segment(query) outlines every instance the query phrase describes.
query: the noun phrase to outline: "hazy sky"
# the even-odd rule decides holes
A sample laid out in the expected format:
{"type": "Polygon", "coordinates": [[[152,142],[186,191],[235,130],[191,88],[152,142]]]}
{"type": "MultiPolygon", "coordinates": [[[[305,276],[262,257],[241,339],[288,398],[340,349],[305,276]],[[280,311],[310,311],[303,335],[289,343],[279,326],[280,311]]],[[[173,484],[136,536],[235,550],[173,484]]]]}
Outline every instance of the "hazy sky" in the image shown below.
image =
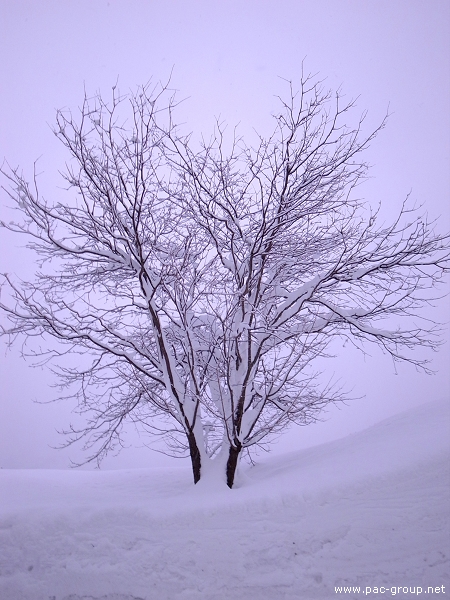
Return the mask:
{"type": "MultiPolygon", "coordinates": [[[[250,136],[253,127],[265,134],[271,130],[270,113],[276,109],[276,97],[286,88],[281,78],[299,81],[303,59],[307,71],[317,72],[334,89],[341,86],[348,98],[357,97],[360,111],[368,109],[368,128],[377,126],[389,107],[389,124],[365,155],[373,165],[371,178],[360,192],[372,203],[381,201],[386,215],[393,214],[408,192],[425,205],[429,215],[439,217],[439,228],[450,229],[450,2],[443,0],[203,0],[0,0],[0,157],[31,175],[33,161],[39,158],[42,191],[49,199],[60,196],[58,171],[64,164],[65,154],[50,130],[58,107],[79,107],[84,91],[108,93],[118,78],[122,92],[148,81],[166,80],[173,68],[172,84],[186,100],[179,116],[195,134],[210,132],[216,115],[233,125],[240,123],[241,132],[250,136]]],[[[449,345],[432,357],[437,374],[430,378],[405,365],[395,373],[391,362],[377,351],[366,359],[344,347],[337,358],[326,366],[347,381],[355,394],[367,397],[329,415],[331,421],[292,433],[278,449],[293,448],[346,434],[415,404],[450,395],[449,345]]],[[[20,359],[17,349],[5,355],[3,343],[0,347],[0,467],[67,467],[69,455],[79,459],[76,450],[57,452],[47,447],[59,441],[54,429],[66,427],[70,418],[70,405],[36,405],[31,400],[46,401],[56,392],[48,386],[53,380],[46,370],[32,369],[20,359]]],[[[31,274],[30,256],[18,248],[22,241],[0,232],[0,271],[31,274]]],[[[145,450],[125,452],[119,459],[106,461],[107,468],[158,463],[158,456],[145,450]]],[[[448,319],[449,302],[445,300],[435,312],[437,318],[448,319]]],[[[8,217],[6,196],[0,193],[0,216],[8,217]]]]}

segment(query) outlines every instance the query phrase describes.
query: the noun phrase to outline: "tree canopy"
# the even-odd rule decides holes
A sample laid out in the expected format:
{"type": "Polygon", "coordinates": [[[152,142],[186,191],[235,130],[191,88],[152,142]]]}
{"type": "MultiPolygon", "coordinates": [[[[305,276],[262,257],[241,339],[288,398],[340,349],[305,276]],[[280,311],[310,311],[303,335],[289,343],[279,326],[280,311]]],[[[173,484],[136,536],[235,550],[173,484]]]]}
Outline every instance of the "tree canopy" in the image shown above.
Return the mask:
{"type": "Polygon", "coordinates": [[[99,94],[85,98],[78,115],[58,110],[55,133],[70,157],[64,175],[67,190],[49,202],[38,191],[36,177],[31,185],[18,168],[2,168],[6,191],[16,204],[20,219],[0,225],[29,237],[28,246],[37,253],[40,266],[33,281],[23,282],[5,273],[0,307],[6,319],[0,330],[12,340],[21,335],[58,341],[42,354],[54,362],[67,354],[76,360],[60,363],[59,376],[86,419],[84,428],[70,431],[69,443],[85,437],[90,459],[99,461],[120,442],[124,423],[129,419],[141,422],[147,429],[165,437],[170,452],[190,453],[195,483],[215,464],[231,488],[241,455],[294,423],[312,423],[327,404],[345,398],[340,388],[322,383],[313,366],[336,338],[350,339],[358,348],[373,342],[396,360],[408,361],[426,370],[426,362],[410,352],[420,346],[438,348],[439,325],[420,325],[420,308],[437,296],[435,291],[449,267],[449,237],[405,200],[396,219],[385,225],[354,191],[367,176],[368,166],[361,156],[386,123],[368,135],[363,134],[364,114],[352,125],[354,106],[310,76],[304,76],[296,93],[291,85],[274,118],[274,131],[250,146],[235,133],[229,138],[220,122],[209,140],[197,142],[176,123],[177,99],[167,86],[145,87],[122,97],[114,87],[109,102],[99,94]]]}

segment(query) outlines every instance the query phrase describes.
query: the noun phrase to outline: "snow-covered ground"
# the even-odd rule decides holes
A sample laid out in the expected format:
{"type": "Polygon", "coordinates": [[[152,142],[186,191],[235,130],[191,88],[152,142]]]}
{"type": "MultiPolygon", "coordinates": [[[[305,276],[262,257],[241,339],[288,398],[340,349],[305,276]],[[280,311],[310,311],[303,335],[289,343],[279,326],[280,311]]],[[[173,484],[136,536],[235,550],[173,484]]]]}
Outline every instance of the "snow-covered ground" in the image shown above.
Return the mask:
{"type": "Polygon", "coordinates": [[[243,469],[238,487],[232,491],[203,483],[194,487],[187,469],[104,471],[0,470],[0,600],[198,600],[299,600],[345,598],[428,597],[437,594],[450,594],[449,531],[450,485],[449,473],[450,433],[449,402],[434,402],[394,417],[341,440],[278,457],[263,457],[259,466],[243,469]],[[335,587],[361,587],[360,592],[335,592],[335,587]]]}

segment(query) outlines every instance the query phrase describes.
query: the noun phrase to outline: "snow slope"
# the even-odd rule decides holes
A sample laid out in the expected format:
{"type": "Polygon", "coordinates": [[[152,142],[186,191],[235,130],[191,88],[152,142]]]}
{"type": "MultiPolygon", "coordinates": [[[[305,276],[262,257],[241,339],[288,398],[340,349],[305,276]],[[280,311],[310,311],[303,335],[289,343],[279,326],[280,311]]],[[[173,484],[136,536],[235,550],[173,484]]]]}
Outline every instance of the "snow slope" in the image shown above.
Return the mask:
{"type": "Polygon", "coordinates": [[[362,432],[334,442],[274,458],[265,458],[261,465],[243,470],[238,489],[230,490],[205,483],[193,486],[187,469],[90,472],[86,471],[0,470],[0,600],[223,600],[304,600],[340,598],[381,598],[425,594],[428,586],[450,595],[449,538],[450,482],[449,478],[450,430],[449,402],[434,402],[386,420],[362,432]],[[361,587],[361,591],[335,592],[335,586],[361,587]],[[397,590],[408,585],[408,593],[397,590]]]}

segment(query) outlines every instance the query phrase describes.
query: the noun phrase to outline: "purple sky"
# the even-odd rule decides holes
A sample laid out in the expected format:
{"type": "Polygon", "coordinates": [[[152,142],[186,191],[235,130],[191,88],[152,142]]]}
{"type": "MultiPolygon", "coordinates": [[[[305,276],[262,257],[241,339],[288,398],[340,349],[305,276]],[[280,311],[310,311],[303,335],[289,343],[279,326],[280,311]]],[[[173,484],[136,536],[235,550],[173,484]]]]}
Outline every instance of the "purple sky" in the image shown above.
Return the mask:
{"type": "MultiPolygon", "coordinates": [[[[7,159],[13,167],[20,164],[28,175],[38,156],[43,194],[52,199],[61,194],[57,172],[64,164],[65,153],[51,132],[56,108],[79,106],[84,86],[89,94],[99,90],[107,94],[118,78],[122,92],[150,80],[166,79],[174,66],[172,84],[186,100],[179,115],[196,134],[210,132],[216,115],[233,125],[239,122],[242,135],[251,135],[253,126],[263,134],[271,131],[270,112],[276,108],[275,94],[283,94],[283,78],[299,81],[302,60],[306,58],[306,69],[327,78],[327,84],[334,89],[340,86],[348,97],[357,97],[360,111],[369,109],[368,128],[377,126],[388,108],[392,114],[387,127],[365,155],[373,165],[372,178],[360,191],[372,203],[382,202],[384,215],[392,215],[410,190],[414,199],[424,203],[429,215],[439,217],[439,228],[450,230],[450,5],[447,0],[255,0],[166,0],[159,2],[148,0],[0,0],[0,160],[7,159]]],[[[366,394],[366,398],[329,414],[329,422],[293,432],[277,447],[284,450],[342,436],[410,406],[450,395],[449,354],[448,344],[432,359],[437,374],[430,378],[405,365],[395,373],[391,362],[374,349],[371,360],[346,349],[326,366],[354,388],[354,395],[366,394]]],[[[31,399],[44,401],[52,397],[51,376],[45,371],[30,368],[15,350],[5,355],[3,342],[0,347],[0,467],[67,467],[69,455],[79,459],[76,450],[57,452],[47,446],[61,441],[54,432],[69,422],[70,405],[37,406],[31,399]]],[[[21,240],[0,232],[0,271],[31,274],[30,256],[18,248],[21,240]]],[[[159,464],[160,458],[146,450],[129,451],[114,461],[109,458],[104,465],[110,468],[159,464]]],[[[438,319],[449,319],[448,299],[435,312],[438,319]]],[[[0,194],[0,217],[9,218],[5,206],[8,200],[0,194]]]]}

